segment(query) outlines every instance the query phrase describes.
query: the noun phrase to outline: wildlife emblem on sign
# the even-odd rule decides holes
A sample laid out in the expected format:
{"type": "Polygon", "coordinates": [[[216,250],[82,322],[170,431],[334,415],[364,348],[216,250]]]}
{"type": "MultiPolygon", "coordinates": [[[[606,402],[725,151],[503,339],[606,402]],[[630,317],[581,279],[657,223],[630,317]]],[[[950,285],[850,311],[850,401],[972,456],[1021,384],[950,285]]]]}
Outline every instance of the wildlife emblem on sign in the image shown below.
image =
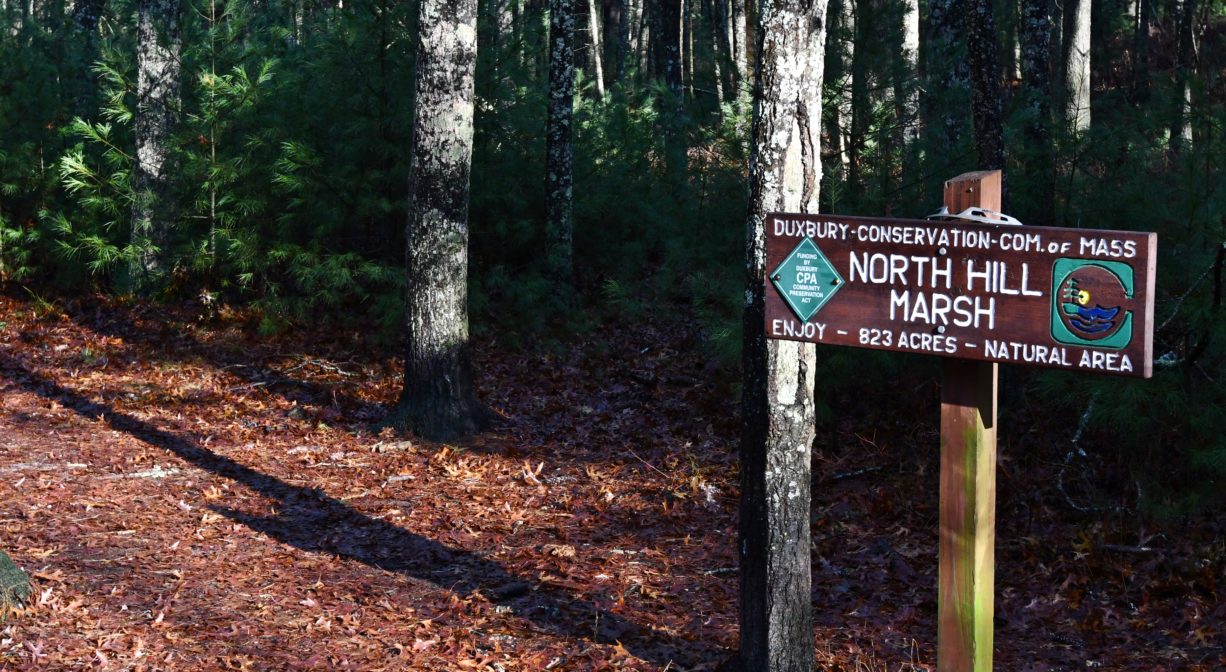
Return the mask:
{"type": "Polygon", "coordinates": [[[1132,339],[1134,284],[1132,266],[1117,262],[1062,258],[1056,260],[1053,269],[1053,280],[1051,330],[1052,337],[1059,343],[1100,348],[1120,349],[1126,347],[1132,339]]]}

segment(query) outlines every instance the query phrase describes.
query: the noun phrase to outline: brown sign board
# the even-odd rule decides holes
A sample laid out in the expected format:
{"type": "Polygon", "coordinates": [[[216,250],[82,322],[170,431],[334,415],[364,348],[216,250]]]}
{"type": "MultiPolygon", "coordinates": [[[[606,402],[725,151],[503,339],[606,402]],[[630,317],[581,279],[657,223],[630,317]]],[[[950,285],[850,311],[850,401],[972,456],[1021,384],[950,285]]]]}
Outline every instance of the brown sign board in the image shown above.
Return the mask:
{"type": "Polygon", "coordinates": [[[792,340],[1150,378],[1152,374],[1153,322],[1157,237],[1155,233],[986,224],[959,220],[939,221],[773,213],[766,217],[765,331],[768,338],[792,340]]]}

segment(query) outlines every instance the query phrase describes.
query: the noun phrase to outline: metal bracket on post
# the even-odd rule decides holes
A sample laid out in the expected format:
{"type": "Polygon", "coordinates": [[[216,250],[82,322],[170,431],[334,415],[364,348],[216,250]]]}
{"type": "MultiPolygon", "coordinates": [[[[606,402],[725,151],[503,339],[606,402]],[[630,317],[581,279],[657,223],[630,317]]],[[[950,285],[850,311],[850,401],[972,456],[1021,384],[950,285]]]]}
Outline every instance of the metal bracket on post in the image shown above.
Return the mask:
{"type": "Polygon", "coordinates": [[[1003,213],[985,208],[970,207],[958,213],[951,213],[948,207],[943,205],[937,212],[926,217],[927,220],[942,221],[955,220],[968,221],[987,224],[1008,225],[1023,225],[1022,221],[1003,213]]]}

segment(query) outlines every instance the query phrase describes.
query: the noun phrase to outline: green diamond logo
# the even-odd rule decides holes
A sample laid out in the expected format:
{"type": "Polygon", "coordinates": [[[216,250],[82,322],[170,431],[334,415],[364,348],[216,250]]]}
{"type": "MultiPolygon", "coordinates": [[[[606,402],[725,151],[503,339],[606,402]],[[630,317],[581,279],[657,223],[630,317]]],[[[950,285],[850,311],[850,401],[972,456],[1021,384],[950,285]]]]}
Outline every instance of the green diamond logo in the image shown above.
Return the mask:
{"type": "Polygon", "coordinates": [[[844,285],[844,280],[832,264],[810,238],[806,236],[770,276],[772,283],[788,305],[802,322],[806,322],[844,285]]]}

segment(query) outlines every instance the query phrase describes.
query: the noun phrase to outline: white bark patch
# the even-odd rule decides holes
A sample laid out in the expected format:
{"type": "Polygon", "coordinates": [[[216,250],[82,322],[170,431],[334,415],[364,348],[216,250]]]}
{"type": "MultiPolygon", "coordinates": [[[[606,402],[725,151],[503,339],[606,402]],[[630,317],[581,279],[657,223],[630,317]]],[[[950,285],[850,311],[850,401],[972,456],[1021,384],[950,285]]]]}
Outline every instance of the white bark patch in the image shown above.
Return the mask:
{"type": "Polygon", "coordinates": [[[782,196],[784,210],[790,212],[803,211],[802,199],[805,182],[805,175],[803,157],[803,143],[804,139],[798,122],[793,118],[790,124],[789,132],[791,139],[787,144],[784,162],[785,166],[783,175],[782,196]]]}
{"type": "Polygon", "coordinates": [[[780,348],[779,356],[776,363],[776,400],[779,405],[786,407],[795,404],[797,397],[800,359],[795,352],[796,348],[795,344],[789,343],[784,347],[780,348]]]}

